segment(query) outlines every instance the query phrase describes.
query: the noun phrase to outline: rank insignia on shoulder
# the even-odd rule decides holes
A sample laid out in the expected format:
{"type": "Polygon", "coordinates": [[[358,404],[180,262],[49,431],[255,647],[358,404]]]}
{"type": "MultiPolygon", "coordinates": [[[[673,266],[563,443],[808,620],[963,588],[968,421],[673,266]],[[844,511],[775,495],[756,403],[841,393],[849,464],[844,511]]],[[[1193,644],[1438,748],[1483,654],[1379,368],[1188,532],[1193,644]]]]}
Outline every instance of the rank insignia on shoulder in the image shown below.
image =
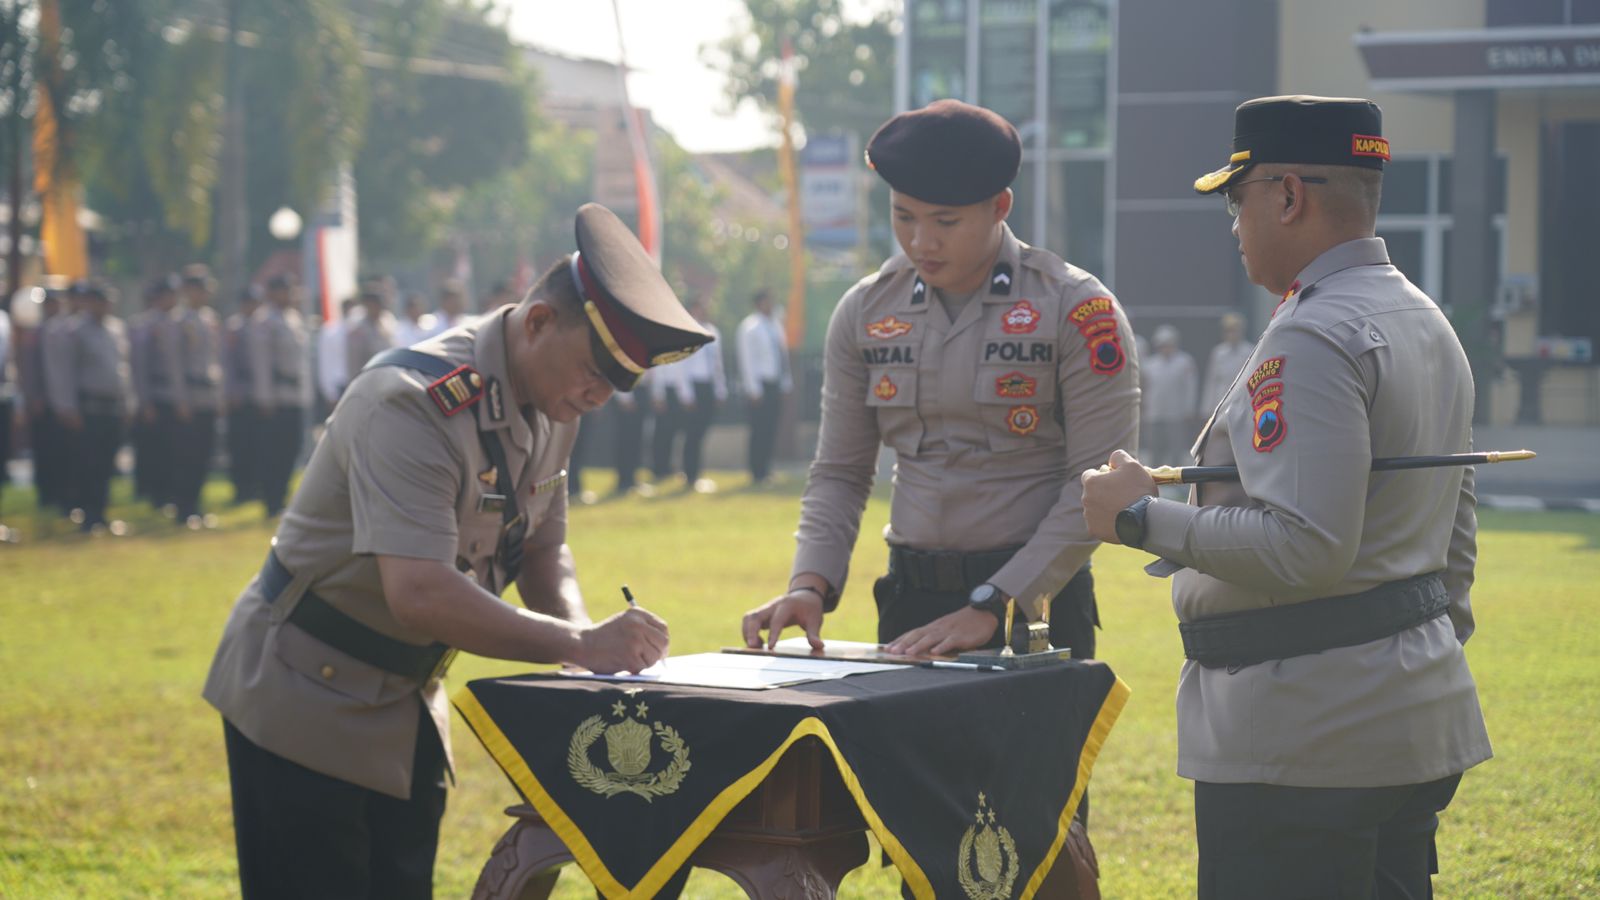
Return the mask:
{"type": "Polygon", "coordinates": [[[1024,299],[1018,301],[1003,314],[1002,321],[1002,330],[1008,334],[1025,334],[1032,333],[1037,329],[1041,314],[1028,300],[1024,299]]]}
{"type": "Polygon", "coordinates": [[[483,381],[481,376],[468,365],[462,365],[434,382],[428,388],[428,392],[441,411],[447,416],[451,416],[477,402],[483,396],[483,381]]]}
{"type": "Polygon", "coordinates": [[[898,394],[899,390],[897,386],[886,373],[873,388],[874,395],[884,402],[892,399],[898,394]]]}
{"type": "Polygon", "coordinates": [[[991,294],[1010,295],[1013,279],[1011,264],[1003,261],[995,265],[991,279],[991,294]]]}
{"type": "Polygon", "coordinates": [[[912,331],[914,326],[910,323],[891,315],[883,319],[866,324],[866,332],[869,337],[880,340],[890,339],[904,335],[912,331]]]}
{"type": "Polygon", "coordinates": [[[1036,396],[1037,380],[1018,371],[1014,371],[996,378],[996,396],[1012,398],[1030,398],[1036,396]]]}
{"type": "Polygon", "coordinates": [[[1025,436],[1034,432],[1039,422],[1038,409],[1032,405],[1020,405],[1010,409],[1007,418],[1007,424],[1010,431],[1016,434],[1025,436]]]}
{"type": "Polygon", "coordinates": [[[914,282],[912,293],[911,305],[920,305],[926,301],[927,291],[927,286],[919,275],[914,282]]]}

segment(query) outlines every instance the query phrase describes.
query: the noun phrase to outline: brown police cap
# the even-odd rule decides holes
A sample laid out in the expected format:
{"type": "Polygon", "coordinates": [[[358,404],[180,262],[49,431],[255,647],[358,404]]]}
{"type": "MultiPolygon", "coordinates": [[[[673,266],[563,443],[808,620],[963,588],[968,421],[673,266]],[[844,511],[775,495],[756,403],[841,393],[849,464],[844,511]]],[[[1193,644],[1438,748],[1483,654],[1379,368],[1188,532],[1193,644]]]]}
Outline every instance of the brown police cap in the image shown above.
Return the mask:
{"type": "Polygon", "coordinates": [[[948,98],[888,119],[870,139],[866,152],[866,163],[896,191],[927,203],[950,206],[963,206],[979,203],[1002,192],[1017,178],[1023,149],[1017,130],[994,111],[948,98]]]}
{"type": "Polygon", "coordinates": [[[714,338],[685,309],[637,238],[613,212],[593,202],[578,209],[575,228],[577,249],[570,261],[574,282],[583,301],[595,343],[596,361],[619,390],[630,390],[644,372],[651,367],[683,359],[714,338]]]}

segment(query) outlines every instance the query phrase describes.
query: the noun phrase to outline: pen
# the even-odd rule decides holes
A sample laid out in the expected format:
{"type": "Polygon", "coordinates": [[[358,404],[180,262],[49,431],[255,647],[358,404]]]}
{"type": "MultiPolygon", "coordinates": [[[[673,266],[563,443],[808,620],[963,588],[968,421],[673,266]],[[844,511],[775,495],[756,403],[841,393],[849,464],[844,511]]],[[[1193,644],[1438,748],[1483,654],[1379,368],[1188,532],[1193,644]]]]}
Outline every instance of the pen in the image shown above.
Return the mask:
{"type": "Polygon", "coordinates": [[[627,585],[622,585],[621,591],[629,607],[636,608],[637,604],[630,590],[627,585]]]}
{"type": "Polygon", "coordinates": [[[1000,671],[1002,667],[984,664],[956,662],[941,660],[930,660],[919,665],[925,667],[943,669],[955,669],[981,671],[1000,671]]]}

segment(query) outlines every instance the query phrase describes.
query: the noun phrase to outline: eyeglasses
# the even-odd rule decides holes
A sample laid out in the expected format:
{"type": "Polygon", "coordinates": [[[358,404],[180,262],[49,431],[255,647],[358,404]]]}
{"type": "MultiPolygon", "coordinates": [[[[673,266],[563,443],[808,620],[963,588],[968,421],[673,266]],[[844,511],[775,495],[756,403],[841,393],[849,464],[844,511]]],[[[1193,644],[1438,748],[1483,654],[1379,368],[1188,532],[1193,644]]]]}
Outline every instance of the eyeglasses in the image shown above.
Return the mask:
{"type": "MultiPolygon", "coordinates": [[[[1240,211],[1240,201],[1234,196],[1233,191],[1238,188],[1248,184],[1263,182],[1281,182],[1287,175],[1272,176],[1246,180],[1230,185],[1224,190],[1223,195],[1227,213],[1230,218],[1237,218],[1240,211]]],[[[1298,176],[1302,182],[1313,184],[1326,184],[1329,180],[1323,177],[1315,176],[1298,176]]]]}

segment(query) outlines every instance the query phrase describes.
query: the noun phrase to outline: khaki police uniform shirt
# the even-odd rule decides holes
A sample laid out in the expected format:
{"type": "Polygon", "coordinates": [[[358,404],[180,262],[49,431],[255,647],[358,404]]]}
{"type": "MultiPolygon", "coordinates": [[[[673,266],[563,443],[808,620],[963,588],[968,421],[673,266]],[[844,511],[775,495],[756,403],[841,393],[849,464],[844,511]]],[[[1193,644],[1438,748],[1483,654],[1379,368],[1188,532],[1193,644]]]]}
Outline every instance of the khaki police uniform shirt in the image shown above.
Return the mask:
{"type": "Polygon", "coordinates": [[[1020,243],[1005,226],[999,256],[990,282],[951,319],[902,253],[846,293],[832,317],[827,338],[819,443],[803,498],[794,573],[815,572],[842,591],[881,442],[897,452],[888,539],[891,544],[925,550],[975,551],[1022,548],[990,581],[1018,600],[1034,619],[1098,546],[1083,523],[1079,473],[1102,463],[1115,448],[1134,448],[1138,436],[1139,376],[1132,331],[1120,305],[1095,277],[1048,252],[1020,243]]]}
{"type": "Polygon", "coordinates": [[[302,407],[310,404],[311,389],[306,350],[307,337],[298,310],[282,310],[268,306],[257,313],[246,337],[250,342],[251,386],[250,394],[253,402],[262,407],[302,407]]]}
{"type": "Polygon", "coordinates": [[[182,375],[179,391],[180,400],[195,412],[220,412],[223,404],[221,360],[221,331],[217,314],[208,307],[197,308],[184,307],[175,316],[175,329],[179,346],[180,367],[182,375]]]}
{"type": "Polygon", "coordinates": [[[395,797],[408,797],[418,721],[415,697],[421,692],[449,758],[449,703],[438,679],[424,684],[367,665],[313,638],[286,619],[307,589],[377,632],[412,644],[429,645],[433,636],[408,629],[394,619],[383,596],[376,554],[434,560],[453,565],[496,595],[505,588],[506,574],[495,559],[503,517],[496,500],[495,470],[481,446],[479,429],[497,431],[512,472],[517,502],[528,519],[528,547],[541,548],[565,544],[567,506],[563,473],[577,433],[577,423],[558,424],[535,412],[524,418],[510,380],[503,335],[510,306],[417,345],[416,349],[474,369],[483,381],[483,398],[447,416],[428,391],[432,379],[400,366],[375,369],[351,383],[331,416],[275,536],[274,550],[294,578],[281,597],[266,598],[254,579],[237,601],[215,657],[203,696],[254,743],[309,768],[395,797]]]}
{"type": "Polygon", "coordinates": [[[236,313],[226,319],[224,338],[226,357],[224,368],[224,392],[229,405],[239,405],[252,399],[253,377],[254,368],[251,353],[255,339],[251,336],[256,323],[252,316],[236,313]]]}
{"type": "Polygon", "coordinates": [[[81,314],[63,318],[62,324],[46,334],[46,357],[47,389],[53,410],[59,415],[88,413],[124,415],[131,411],[132,395],[128,342],[123,322],[114,316],[108,316],[102,321],[81,314]]]}
{"type": "MultiPolygon", "coordinates": [[[[1173,602],[1180,621],[1347,594],[1423,574],[1442,571],[1451,599],[1451,614],[1378,641],[1239,668],[1208,668],[1186,661],[1177,696],[1180,776],[1212,782],[1254,782],[1310,787],[1371,787],[1425,782],[1462,771],[1492,755],[1462,644],[1474,628],[1469,597],[1475,561],[1475,509],[1471,470],[1457,467],[1370,473],[1372,458],[1469,451],[1474,388],[1466,358],[1451,325],[1433,302],[1389,263],[1384,242],[1375,238],[1348,242],[1326,251],[1302,272],[1193,450],[1200,465],[1238,465],[1241,483],[1196,485],[1189,505],[1158,499],[1148,509],[1145,549],[1183,567],[1174,575],[1173,602]]],[[[1157,573],[1177,567],[1157,562],[1157,573]]]]}

